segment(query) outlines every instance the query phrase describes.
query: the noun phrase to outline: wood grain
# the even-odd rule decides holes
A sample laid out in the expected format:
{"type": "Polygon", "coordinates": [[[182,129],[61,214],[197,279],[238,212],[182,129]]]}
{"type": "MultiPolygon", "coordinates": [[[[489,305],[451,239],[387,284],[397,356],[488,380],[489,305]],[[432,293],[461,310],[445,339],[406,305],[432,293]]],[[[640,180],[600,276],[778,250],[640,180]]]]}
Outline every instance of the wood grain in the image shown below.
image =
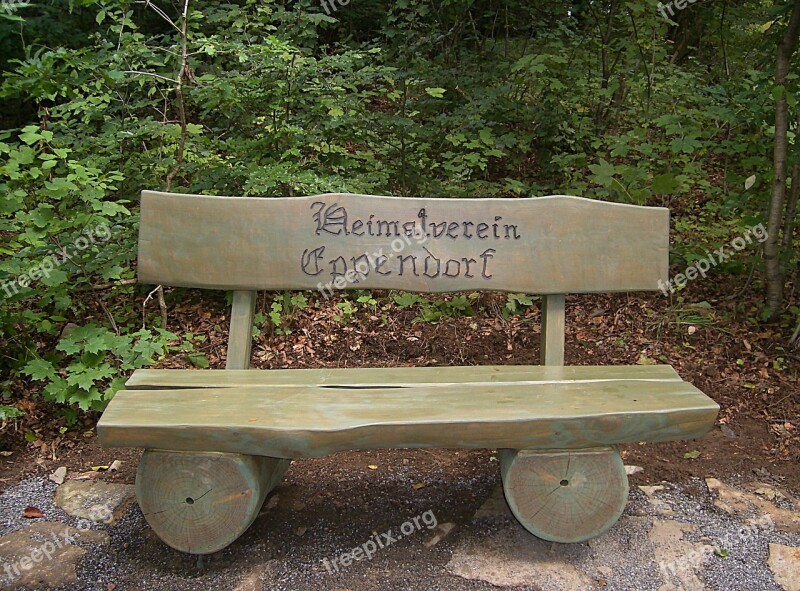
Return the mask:
{"type": "Polygon", "coordinates": [[[208,554],[224,548],[244,533],[258,515],[266,496],[278,483],[289,464],[287,460],[264,457],[217,453],[190,453],[160,450],[146,450],[140,462],[136,478],[137,499],[148,523],[163,541],[177,550],[194,554],[208,554]]]}
{"type": "Polygon", "coordinates": [[[252,340],[252,330],[254,319],[255,304],[257,292],[253,291],[234,291],[231,313],[231,319],[227,351],[226,369],[244,370],[249,368],[250,364],[252,340]]]}
{"type": "Polygon", "coordinates": [[[162,448],[196,451],[223,451],[287,458],[318,457],[342,450],[396,447],[527,448],[580,448],[626,442],[689,439],[706,433],[713,425],[719,406],[690,384],[673,381],[614,380],[594,382],[529,384],[507,383],[362,388],[349,386],[242,386],[221,388],[129,390],[116,394],[97,425],[103,446],[162,448]]]}
{"type": "MultiPolygon", "coordinates": [[[[557,366],[488,365],[482,366],[302,369],[268,370],[215,370],[137,369],[125,384],[128,389],[212,388],[250,386],[333,386],[337,385],[370,387],[414,385],[423,386],[466,384],[478,385],[516,382],[535,385],[548,383],[597,382],[612,380],[629,380],[682,382],[681,378],[673,368],[667,365],[605,366],[557,366]]],[[[117,396],[126,396],[123,390],[117,396]]]]}
{"type": "Polygon", "coordinates": [[[431,292],[470,290],[494,290],[543,294],[645,290],[657,290],[659,280],[667,281],[669,213],[667,209],[617,204],[566,196],[514,199],[471,199],[407,198],[338,194],[291,198],[212,197],[143,191],[142,195],[138,264],[139,280],[145,283],[233,290],[319,289],[330,295],[340,285],[347,288],[376,288],[431,292]]]}
{"type": "Polygon", "coordinates": [[[564,366],[565,324],[565,294],[551,294],[542,297],[541,346],[541,364],[546,365],[564,366]]]}
{"type": "Polygon", "coordinates": [[[499,456],[504,492],[512,512],[521,524],[533,534],[542,539],[563,543],[581,542],[598,536],[611,527],[623,513],[628,497],[628,481],[623,462],[618,452],[610,447],[592,450],[567,450],[550,452],[502,450],[499,456]]]}

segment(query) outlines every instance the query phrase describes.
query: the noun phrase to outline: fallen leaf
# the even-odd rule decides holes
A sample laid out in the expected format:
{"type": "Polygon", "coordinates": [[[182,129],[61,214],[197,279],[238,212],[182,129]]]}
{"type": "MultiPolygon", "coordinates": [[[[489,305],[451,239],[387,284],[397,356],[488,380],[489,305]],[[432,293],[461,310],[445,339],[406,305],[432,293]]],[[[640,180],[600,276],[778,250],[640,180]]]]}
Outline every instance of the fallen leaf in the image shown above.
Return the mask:
{"type": "Polygon", "coordinates": [[[108,583],[107,587],[107,591],[113,591],[116,589],[117,585],[114,583],[108,583]]]}
{"type": "Polygon", "coordinates": [[[59,485],[63,484],[67,471],[67,467],[62,466],[57,468],[53,473],[49,475],[49,479],[59,485]]]}
{"type": "Polygon", "coordinates": [[[99,477],[100,473],[98,472],[88,471],[90,472],[83,472],[71,477],[72,481],[73,480],[94,479],[99,477]]]}
{"type": "Polygon", "coordinates": [[[43,512],[39,508],[31,506],[29,506],[24,509],[23,514],[24,517],[29,519],[40,518],[44,516],[43,512]]]}
{"type": "Polygon", "coordinates": [[[701,454],[698,450],[694,450],[684,454],[684,459],[694,459],[698,458],[701,454]]]}
{"type": "Polygon", "coordinates": [[[109,469],[109,465],[100,465],[98,466],[93,466],[92,465],[91,470],[97,472],[101,471],[105,471],[109,469]]]}
{"type": "Polygon", "coordinates": [[[11,456],[14,452],[12,451],[0,451],[0,456],[7,457],[11,456]]]}
{"type": "Polygon", "coordinates": [[[637,474],[644,471],[644,468],[640,466],[632,465],[627,465],[625,466],[626,474],[629,476],[637,474]]]}
{"type": "Polygon", "coordinates": [[[422,489],[423,488],[427,486],[427,483],[423,482],[417,482],[412,484],[412,488],[416,490],[422,489]]]}
{"type": "Polygon", "coordinates": [[[367,467],[372,470],[375,470],[379,467],[376,465],[368,465],[367,467]]]}
{"type": "Polygon", "coordinates": [[[294,532],[298,537],[302,536],[306,533],[307,529],[308,528],[304,526],[300,526],[300,527],[295,528],[294,532]]]}

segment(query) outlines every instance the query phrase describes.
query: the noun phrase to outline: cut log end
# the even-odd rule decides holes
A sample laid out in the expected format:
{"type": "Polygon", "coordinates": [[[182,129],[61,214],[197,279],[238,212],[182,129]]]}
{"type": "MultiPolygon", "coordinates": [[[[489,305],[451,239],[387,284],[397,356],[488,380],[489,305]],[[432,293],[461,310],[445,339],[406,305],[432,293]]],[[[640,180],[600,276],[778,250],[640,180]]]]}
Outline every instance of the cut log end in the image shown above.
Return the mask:
{"type": "Polygon", "coordinates": [[[136,491],[138,500],[146,519],[157,535],[168,545],[178,550],[193,554],[209,554],[226,547],[246,531],[255,519],[269,491],[277,485],[289,464],[289,460],[266,457],[211,452],[195,453],[160,450],[146,450],[140,463],[136,478],[136,491]]]}
{"type": "Polygon", "coordinates": [[[505,495],[513,514],[526,529],[539,538],[560,543],[571,543],[584,541],[599,535],[611,527],[619,518],[624,510],[628,496],[628,482],[623,462],[617,451],[612,448],[600,448],[592,450],[540,452],[525,450],[501,450],[500,457],[501,471],[505,495]]]}

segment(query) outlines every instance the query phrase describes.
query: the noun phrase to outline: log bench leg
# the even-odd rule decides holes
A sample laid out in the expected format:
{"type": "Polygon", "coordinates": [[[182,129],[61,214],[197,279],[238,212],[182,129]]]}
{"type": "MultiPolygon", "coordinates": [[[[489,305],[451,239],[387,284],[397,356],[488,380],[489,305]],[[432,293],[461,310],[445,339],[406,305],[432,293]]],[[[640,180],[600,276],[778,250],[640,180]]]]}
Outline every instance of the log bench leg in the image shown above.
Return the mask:
{"type": "Polygon", "coordinates": [[[160,538],[171,547],[191,554],[208,554],[226,547],[246,531],[258,514],[267,494],[278,484],[289,465],[290,460],[267,457],[211,452],[198,453],[161,450],[145,450],[136,475],[136,492],[139,504],[149,524],[160,538]]]}
{"type": "Polygon", "coordinates": [[[565,543],[581,542],[597,536],[607,530],[619,519],[626,505],[628,494],[628,481],[623,462],[616,449],[607,447],[584,450],[562,450],[547,451],[499,449],[499,456],[504,492],[512,512],[520,523],[535,536],[550,541],[565,543]]]}

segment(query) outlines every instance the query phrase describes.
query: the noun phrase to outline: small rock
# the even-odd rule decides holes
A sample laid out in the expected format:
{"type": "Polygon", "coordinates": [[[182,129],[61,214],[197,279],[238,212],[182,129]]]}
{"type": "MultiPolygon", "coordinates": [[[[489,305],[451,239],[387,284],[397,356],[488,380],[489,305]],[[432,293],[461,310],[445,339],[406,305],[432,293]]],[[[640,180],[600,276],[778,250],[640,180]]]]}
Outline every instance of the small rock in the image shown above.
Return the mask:
{"type": "Polygon", "coordinates": [[[783,587],[784,591],[800,591],[800,548],[771,543],[769,545],[769,552],[768,565],[773,574],[775,581],[783,587]]]}
{"type": "Polygon", "coordinates": [[[71,515],[99,523],[113,525],[122,517],[133,502],[135,495],[134,486],[121,484],[108,483],[100,481],[71,480],[59,486],[56,491],[55,498],[55,504],[71,515]]]}
{"type": "Polygon", "coordinates": [[[669,504],[663,500],[656,497],[656,493],[664,490],[664,486],[660,485],[655,486],[639,486],[639,488],[647,497],[648,504],[655,515],[671,517],[675,515],[675,512],[669,504]]]}
{"type": "Polygon", "coordinates": [[[502,485],[498,485],[487,499],[474,515],[474,519],[512,519],[513,517],[504,495],[502,485]]]}
{"type": "Polygon", "coordinates": [[[800,503],[785,492],[770,484],[759,482],[753,482],[745,485],[745,488],[754,492],[754,493],[771,501],[779,500],[788,502],[794,506],[796,510],[800,511],[800,503]]]}
{"type": "Polygon", "coordinates": [[[273,509],[277,507],[279,502],[279,495],[273,494],[265,504],[262,511],[269,510],[273,509]]]}
{"type": "Polygon", "coordinates": [[[79,328],[79,326],[71,322],[66,324],[63,328],[59,338],[62,339],[66,338],[70,333],[79,328]]]}
{"type": "Polygon", "coordinates": [[[49,475],[49,479],[57,484],[63,484],[67,471],[67,467],[62,466],[57,468],[53,473],[49,475]]]}
{"type": "Polygon", "coordinates": [[[625,470],[627,475],[629,476],[634,475],[640,473],[644,471],[644,468],[640,466],[632,465],[625,465],[625,470]]]}
{"type": "Polygon", "coordinates": [[[735,432],[728,426],[724,424],[722,424],[720,428],[721,431],[724,436],[728,438],[736,438],[737,436],[735,432]]]}
{"type": "Polygon", "coordinates": [[[529,586],[533,580],[541,588],[568,589],[572,591],[593,591],[596,587],[594,580],[576,567],[586,550],[583,544],[554,544],[534,537],[517,524],[510,524],[498,532],[480,541],[465,540],[456,547],[446,568],[452,574],[467,579],[483,581],[499,587],[529,586]]]}
{"type": "MultiPolygon", "coordinates": [[[[768,516],[775,528],[790,533],[800,533],[800,513],[797,501],[786,497],[785,500],[791,503],[795,507],[794,511],[778,507],[771,502],[753,493],[740,490],[727,485],[714,478],[707,478],[706,483],[710,492],[715,496],[714,505],[719,509],[732,516],[738,517],[756,513],[764,516],[768,516]]],[[[770,486],[761,484],[760,488],[770,486]]]]}
{"type": "Polygon", "coordinates": [[[121,468],[122,464],[123,463],[119,460],[115,460],[108,466],[108,471],[117,471],[121,468]]]}
{"type": "Polygon", "coordinates": [[[456,524],[451,522],[445,522],[447,523],[438,524],[434,531],[435,531],[435,535],[427,542],[425,544],[426,547],[433,547],[446,537],[456,528],[456,524]]]}

